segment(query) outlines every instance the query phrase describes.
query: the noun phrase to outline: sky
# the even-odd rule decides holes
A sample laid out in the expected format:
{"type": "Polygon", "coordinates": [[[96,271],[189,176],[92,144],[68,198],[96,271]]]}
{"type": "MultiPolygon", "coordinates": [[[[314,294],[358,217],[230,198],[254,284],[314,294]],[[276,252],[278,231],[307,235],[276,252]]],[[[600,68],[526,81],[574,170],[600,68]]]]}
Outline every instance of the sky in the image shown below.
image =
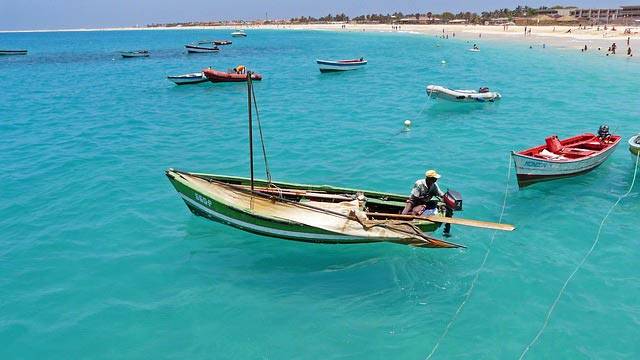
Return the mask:
{"type": "Polygon", "coordinates": [[[329,14],[344,13],[352,17],[362,14],[377,13],[391,13],[398,10],[404,13],[427,12],[439,13],[443,11],[473,11],[477,12],[502,8],[513,8],[519,5],[527,5],[531,7],[562,5],[572,5],[580,7],[617,7],[621,5],[640,4],[640,0],[631,1],[615,0],[536,1],[498,0],[489,1],[473,0],[437,0],[433,1],[409,0],[245,0],[182,0],[178,1],[172,0],[0,0],[0,30],[60,29],[119,27],[174,22],[243,19],[249,20],[269,18],[270,19],[309,16],[319,17],[329,14]]]}

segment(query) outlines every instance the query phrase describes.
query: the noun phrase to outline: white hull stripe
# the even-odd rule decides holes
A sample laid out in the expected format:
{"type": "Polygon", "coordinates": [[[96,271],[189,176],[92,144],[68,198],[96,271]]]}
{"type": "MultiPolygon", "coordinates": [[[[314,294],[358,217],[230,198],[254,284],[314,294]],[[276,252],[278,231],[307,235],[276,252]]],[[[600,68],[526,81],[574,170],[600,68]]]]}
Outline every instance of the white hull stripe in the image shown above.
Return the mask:
{"type": "Polygon", "coordinates": [[[216,212],[195,201],[183,194],[180,194],[184,201],[213,217],[225,222],[233,224],[243,228],[251,229],[257,232],[268,233],[285,237],[294,238],[306,239],[310,240],[315,239],[322,240],[345,241],[351,240],[356,241],[365,239],[375,241],[374,239],[363,238],[338,235],[316,234],[290,231],[271,228],[245,222],[216,212]]]}
{"type": "Polygon", "coordinates": [[[587,158],[580,161],[571,161],[567,162],[555,161],[546,161],[541,159],[537,159],[515,153],[513,154],[517,171],[518,174],[537,175],[565,175],[584,171],[598,166],[607,160],[611,152],[616,147],[611,147],[604,152],[592,157],[587,158]]]}

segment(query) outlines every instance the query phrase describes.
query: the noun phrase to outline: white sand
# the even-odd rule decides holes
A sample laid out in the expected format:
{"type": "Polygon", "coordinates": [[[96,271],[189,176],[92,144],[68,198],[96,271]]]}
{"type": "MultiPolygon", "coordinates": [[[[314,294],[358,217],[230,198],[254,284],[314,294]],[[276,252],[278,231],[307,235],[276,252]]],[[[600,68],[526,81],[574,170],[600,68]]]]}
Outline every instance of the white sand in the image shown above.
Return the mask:
{"type": "Polygon", "coordinates": [[[510,26],[506,29],[501,26],[469,25],[400,25],[400,30],[394,30],[390,24],[346,24],[343,30],[341,24],[276,25],[244,25],[181,27],[135,27],[92,29],[41,30],[23,31],[4,31],[8,32],[36,32],[59,31],[103,31],[126,30],[154,31],[159,30],[222,29],[233,30],[238,28],[249,29],[298,30],[317,30],[347,32],[393,32],[422,34],[436,36],[449,35],[453,39],[453,34],[459,39],[481,42],[483,40],[506,40],[516,42],[521,42],[529,46],[539,47],[543,45],[552,47],[579,50],[587,45],[590,51],[597,51],[598,47],[603,56],[610,45],[615,42],[618,47],[616,57],[626,57],[627,43],[627,38],[630,38],[630,45],[636,58],[640,59],[640,27],[632,27],[616,26],[613,32],[611,26],[605,31],[604,26],[580,29],[576,26],[538,26],[526,27],[532,31],[524,36],[525,26],[510,26]],[[631,34],[623,34],[626,28],[631,29],[631,34]]]}

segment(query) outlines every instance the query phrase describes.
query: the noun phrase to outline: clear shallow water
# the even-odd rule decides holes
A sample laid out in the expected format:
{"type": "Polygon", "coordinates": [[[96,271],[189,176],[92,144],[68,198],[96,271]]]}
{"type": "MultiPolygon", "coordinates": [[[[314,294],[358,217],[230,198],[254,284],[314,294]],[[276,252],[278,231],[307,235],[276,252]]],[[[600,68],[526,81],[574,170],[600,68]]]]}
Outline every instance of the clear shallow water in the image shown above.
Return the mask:
{"type": "MultiPolygon", "coordinates": [[[[225,69],[241,63],[262,73],[266,79],[255,85],[274,177],[284,181],[323,183],[406,193],[427,167],[443,173],[442,183],[463,193],[467,218],[498,220],[510,151],[541,143],[550,132],[563,136],[594,130],[605,121],[626,139],[638,131],[640,67],[626,61],[498,42],[480,42],[482,53],[469,53],[466,42],[403,34],[254,31],[217,54],[186,55],[181,45],[201,38],[228,38],[226,31],[139,31],[109,32],[0,34],[1,47],[30,49],[29,56],[0,58],[0,163],[5,171],[0,208],[0,358],[386,358],[421,359],[427,356],[467,292],[488,247],[492,232],[456,226],[453,239],[470,247],[459,251],[432,251],[392,245],[336,246],[305,244],[255,236],[192,216],[162,174],[167,167],[237,175],[247,175],[246,88],[241,84],[204,84],[176,88],[164,76],[195,71],[209,65],[225,69]],[[424,89],[430,83],[469,88],[487,85],[503,93],[501,103],[466,107],[427,101],[424,89]],[[367,56],[367,69],[341,74],[319,74],[314,58],[367,56]],[[115,51],[148,48],[153,57],[122,61],[115,51]],[[414,120],[411,132],[400,133],[404,119],[414,120]]],[[[604,166],[587,176],[540,184],[519,192],[512,177],[504,221],[518,225],[517,232],[498,235],[474,292],[433,358],[516,358],[537,332],[559,288],[592,243],[601,220],[610,205],[629,188],[634,162],[623,144],[604,166]]],[[[539,342],[529,351],[529,358],[619,358],[640,356],[639,222],[640,200],[637,189],[612,212],[598,247],[569,286],[539,342]]]]}

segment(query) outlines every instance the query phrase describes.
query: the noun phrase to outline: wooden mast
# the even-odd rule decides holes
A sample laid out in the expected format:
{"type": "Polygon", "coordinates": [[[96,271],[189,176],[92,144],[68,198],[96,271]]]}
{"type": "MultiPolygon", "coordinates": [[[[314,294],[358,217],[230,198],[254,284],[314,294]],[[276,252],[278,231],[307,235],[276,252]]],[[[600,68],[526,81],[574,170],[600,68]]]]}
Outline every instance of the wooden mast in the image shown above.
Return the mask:
{"type": "Polygon", "coordinates": [[[250,174],[250,179],[251,191],[254,192],[254,174],[253,151],[253,143],[252,120],[252,84],[251,77],[252,73],[249,71],[247,71],[247,79],[248,101],[248,114],[249,136],[249,142],[250,174]]]}

